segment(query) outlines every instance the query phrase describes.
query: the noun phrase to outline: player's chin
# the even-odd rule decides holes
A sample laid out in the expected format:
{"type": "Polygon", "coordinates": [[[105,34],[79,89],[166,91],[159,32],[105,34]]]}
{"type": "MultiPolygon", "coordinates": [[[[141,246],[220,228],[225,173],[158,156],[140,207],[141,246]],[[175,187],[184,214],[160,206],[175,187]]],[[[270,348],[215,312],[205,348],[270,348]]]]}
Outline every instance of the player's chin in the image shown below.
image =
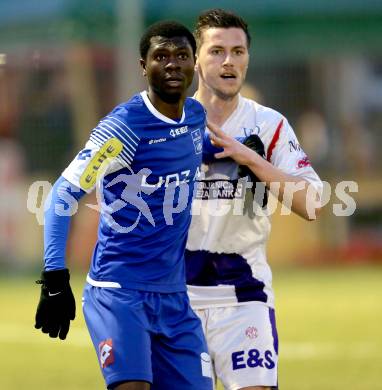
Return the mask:
{"type": "Polygon", "coordinates": [[[230,84],[229,82],[226,86],[227,89],[231,91],[235,91],[237,93],[241,89],[244,80],[242,78],[238,77],[230,84]]]}
{"type": "Polygon", "coordinates": [[[240,88],[221,88],[215,90],[216,95],[217,95],[223,100],[230,100],[234,98],[240,92],[240,88]]]}
{"type": "Polygon", "coordinates": [[[227,95],[233,96],[237,95],[240,91],[242,84],[242,83],[237,82],[229,86],[223,87],[223,92],[224,90],[227,95]]]}

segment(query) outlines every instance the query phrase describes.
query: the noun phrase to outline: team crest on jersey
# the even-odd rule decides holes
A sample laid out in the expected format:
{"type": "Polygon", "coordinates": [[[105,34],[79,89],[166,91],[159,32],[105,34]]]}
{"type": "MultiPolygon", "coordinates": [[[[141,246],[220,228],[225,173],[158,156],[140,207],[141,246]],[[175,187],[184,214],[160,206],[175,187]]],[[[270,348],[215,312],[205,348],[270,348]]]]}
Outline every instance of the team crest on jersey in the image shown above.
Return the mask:
{"type": "Polygon", "coordinates": [[[257,328],[253,326],[250,326],[245,330],[245,334],[248,338],[253,339],[257,338],[258,336],[258,332],[257,328]]]}
{"type": "Polygon", "coordinates": [[[105,368],[115,362],[114,361],[113,344],[112,339],[108,339],[104,341],[102,341],[99,345],[99,355],[100,363],[102,368],[105,368]]]}
{"type": "Polygon", "coordinates": [[[255,127],[255,129],[251,128],[243,127],[241,128],[245,136],[247,137],[253,134],[259,134],[260,132],[260,128],[257,124],[255,127]]]}
{"type": "Polygon", "coordinates": [[[195,153],[198,154],[202,153],[203,146],[203,142],[201,133],[200,129],[195,129],[197,130],[192,131],[191,134],[195,150],[195,153]]]}

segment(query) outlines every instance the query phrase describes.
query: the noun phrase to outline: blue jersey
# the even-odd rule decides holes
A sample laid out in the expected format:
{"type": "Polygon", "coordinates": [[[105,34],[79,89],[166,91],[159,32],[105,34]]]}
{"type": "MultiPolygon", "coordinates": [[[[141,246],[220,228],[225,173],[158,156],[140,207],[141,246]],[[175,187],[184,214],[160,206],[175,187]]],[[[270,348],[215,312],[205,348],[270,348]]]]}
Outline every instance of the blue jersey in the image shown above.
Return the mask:
{"type": "MultiPolygon", "coordinates": [[[[93,255],[88,281],[95,286],[124,287],[148,291],[165,292],[185,291],[184,251],[191,218],[190,208],[193,194],[194,181],[198,177],[202,154],[202,147],[206,118],[204,108],[195,99],[187,98],[184,105],[182,117],[177,121],[166,117],[156,110],[149,100],[146,91],[134,96],[126,103],[118,105],[111,113],[101,120],[97,127],[91,133],[89,141],[63,173],[63,177],[75,186],[86,192],[90,192],[97,186],[98,191],[97,196],[100,209],[100,219],[97,242],[93,255]]],[[[49,263],[49,257],[44,260],[49,263]]]]}

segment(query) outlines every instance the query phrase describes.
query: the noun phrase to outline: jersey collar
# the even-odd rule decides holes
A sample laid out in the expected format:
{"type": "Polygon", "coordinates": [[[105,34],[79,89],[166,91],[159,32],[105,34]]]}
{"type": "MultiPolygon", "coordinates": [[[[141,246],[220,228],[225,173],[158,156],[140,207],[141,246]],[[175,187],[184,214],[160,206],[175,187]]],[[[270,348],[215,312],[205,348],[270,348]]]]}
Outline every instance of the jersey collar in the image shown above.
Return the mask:
{"type": "Polygon", "coordinates": [[[164,122],[171,124],[179,124],[184,122],[185,116],[184,105],[183,108],[182,116],[179,122],[167,117],[158,111],[153,105],[148,97],[147,91],[143,91],[140,93],[145,104],[151,113],[156,117],[164,122]]]}

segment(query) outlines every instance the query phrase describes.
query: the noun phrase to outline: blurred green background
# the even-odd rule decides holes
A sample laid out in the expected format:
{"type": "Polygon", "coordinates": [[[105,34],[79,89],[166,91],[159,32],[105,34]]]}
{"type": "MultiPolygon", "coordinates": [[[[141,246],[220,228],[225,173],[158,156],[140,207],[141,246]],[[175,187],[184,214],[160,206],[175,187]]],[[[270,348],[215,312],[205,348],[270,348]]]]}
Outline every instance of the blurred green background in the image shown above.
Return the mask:
{"type": "MultiPolygon", "coordinates": [[[[15,389],[93,389],[102,388],[102,379],[80,314],[66,343],[49,340],[31,328],[39,287],[32,285],[42,266],[42,248],[41,203],[50,188],[41,181],[52,183],[87,140],[90,131],[118,102],[128,100],[131,94],[146,87],[138,65],[138,44],[140,36],[147,25],[159,19],[177,19],[192,29],[199,11],[218,6],[235,11],[245,17],[249,24],[253,39],[250,51],[251,61],[243,94],[279,111],[287,117],[319,175],[330,184],[331,191],[322,215],[317,222],[308,223],[295,216],[273,215],[271,239],[268,247],[269,261],[274,270],[277,312],[281,344],[280,375],[281,388],[286,390],[331,388],[372,390],[381,388],[382,379],[381,288],[382,244],[382,158],[382,2],[371,0],[324,0],[313,2],[298,0],[237,1],[113,0],[1,0],[0,5],[0,263],[1,281],[0,342],[2,346],[0,388],[15,389]],[[345,207],[347,199],[338,192],[338,183],[346,180],[354,183],[356,191],[348,194],[354,199],[356,208],[349,216],[335,216],[335,206],[345,207]]],[[[83,199],[81,210],[74,216],[68,250],[68,264],[76,276],[77,302],[80,306],[80,291],[96,237],[98,214],[84,204],[96,204],[95,194],[83,199]]],[[[196,89],[196,79],[189,94],[196,89]]]]}
{"type": "MultiPolygon", "coordinates": [[[[279,380],[280,389],[291,390],[314,390],[331,389],[376,390],[381,389],[382,343],[380,325],[382,321],[382,267],[359,266],[311,269],[291,268],[276,270],[274,280],[276,297],[277,323],[280,341],[279,380]]],[[[103,382],[96,356],[84,323],[80,305],[84,274],[75,276],[73,285],[77,303],[77,318],[72,324],[67,340],[51,339],[33,328],[33,320],[38,294],[38,287],[33,285],[33,278],[7,277],[0,280],[0,299],[2,303],[0,314],[0,346],[2,351],[0,389],[43,389],[66,390],[103,389],[103,382]]]]}

